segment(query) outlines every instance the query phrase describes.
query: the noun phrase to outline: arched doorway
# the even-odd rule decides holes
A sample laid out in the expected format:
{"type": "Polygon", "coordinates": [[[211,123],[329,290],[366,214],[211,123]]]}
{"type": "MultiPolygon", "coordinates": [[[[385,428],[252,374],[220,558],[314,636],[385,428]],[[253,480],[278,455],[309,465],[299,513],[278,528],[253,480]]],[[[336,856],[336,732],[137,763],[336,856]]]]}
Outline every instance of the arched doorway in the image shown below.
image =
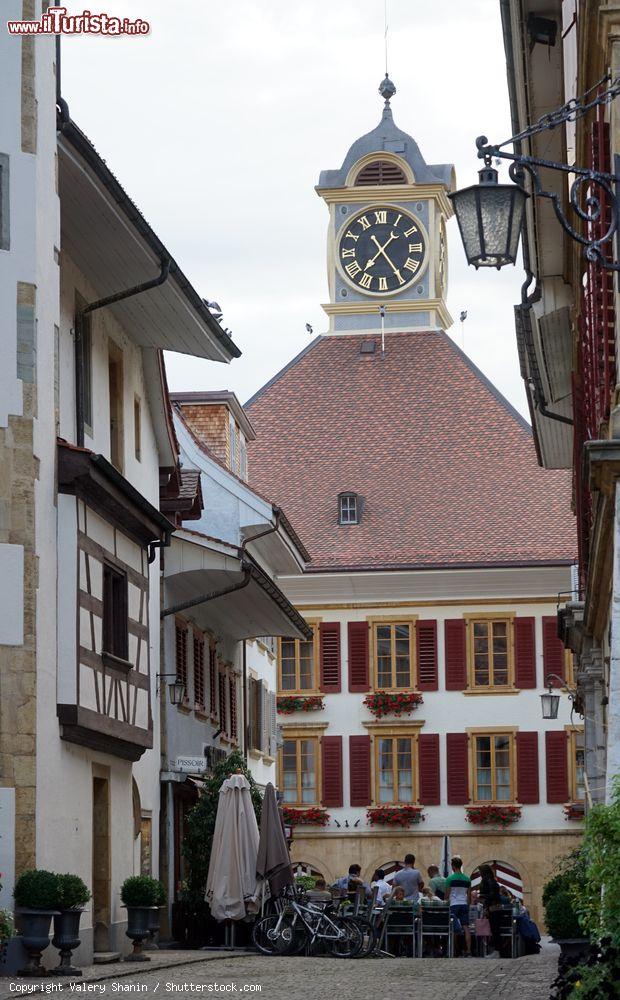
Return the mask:
{"type": "Polygon", "coordinates": [[[385,872],[385,880],[391,884],[397,871],[401,870],[402,866],[402,863],[396,860],[388,860],[376,866],[376,870],[381,869],[385,872]]]}
{"type": "Polygon", "coordinates": [[[292,862],[293,874],[295,876],[319,878],[325,879],[325,877],[322,871],[318,870],[312,863],[301,861],[296,862],[292,862]]]}
{"type": "MultiPolygon", "coordinates": [[[[487,863],[491,868],[499,885],[505,887],[514,896],[519,900],[523,900],[523,882],[520,873],[512,866],[500,860],[489,860],[487,863]]],[[[472,888],[475,889],[479,886],[481,879],[479,868],[476,868],[472,874],[472,888]]]]}

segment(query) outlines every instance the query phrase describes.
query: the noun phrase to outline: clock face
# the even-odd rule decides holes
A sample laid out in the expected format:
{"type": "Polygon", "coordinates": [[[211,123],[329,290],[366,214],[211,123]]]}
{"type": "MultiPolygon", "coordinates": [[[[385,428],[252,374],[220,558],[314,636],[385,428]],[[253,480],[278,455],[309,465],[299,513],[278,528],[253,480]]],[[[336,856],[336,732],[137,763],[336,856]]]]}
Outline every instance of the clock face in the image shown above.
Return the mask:
{"type": "Polygon", "coordinates": [[[341,231],[337,251],[340,267],[344,276],[354,287],[368,294],[384,295],[404,290],[417,278],[423,267],[427,250],[426,239],[420,222],[405,210],[390,206],[382,206],[375,208],[366,208],[348,221],[341,231]]]}

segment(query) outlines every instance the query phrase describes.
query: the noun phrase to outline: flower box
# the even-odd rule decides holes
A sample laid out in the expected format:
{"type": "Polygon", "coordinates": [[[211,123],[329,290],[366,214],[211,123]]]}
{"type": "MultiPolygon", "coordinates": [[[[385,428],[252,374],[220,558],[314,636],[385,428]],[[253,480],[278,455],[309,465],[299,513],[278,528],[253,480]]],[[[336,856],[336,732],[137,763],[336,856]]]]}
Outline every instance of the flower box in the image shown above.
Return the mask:
{"type": "Polygon", "coordinates": [[[564,807],[564,811],[566,820],[583,820],[585,815],[585,803],[580,802],[566,804],[564,807]]]}
{"type": "Polygon", "coordinates": [[[284,824],[292,826],[300,825],[315,826],[325,826],[329,823],[330,817],[329,813],[324,809],[316,807],[311,807],[307,809],[295,808],[288,806],[283,806],[282,811],[284,824]]]}
{"type": "Polygon", "coordinates": [[[497,825],[505,827],[519,820],[522,814],[521,807],[508,805],[487,805],[483,806],[474,806],[466,808],[466,817],[467,821],[475,825],[497,825]]]}
{"type": "Polygon", "coordinates": [[[400,692],[396,693],[380,691],[365,696],[364,703],[373,715],[379,718],[388,715],[400,716],[404,714],[409,714],[424,702],[421,694],[416,692],[400,692]]]}
{"type": "Polygon", "coordinates": [[[307,712],[321,710],[325,708],[322,695],[314,695],[310,696],[282,696],[277,698],[277,712],[283,714],[291,714],[295,712],[307,712]]]}
{"type": "Polygon", "coordinates": [[[367,820],[370,826],[379,826],[377,825],[407,827],[411,825],[417,824],[424,820],[423,806],[381,806],[367,809],[367,820]]]}

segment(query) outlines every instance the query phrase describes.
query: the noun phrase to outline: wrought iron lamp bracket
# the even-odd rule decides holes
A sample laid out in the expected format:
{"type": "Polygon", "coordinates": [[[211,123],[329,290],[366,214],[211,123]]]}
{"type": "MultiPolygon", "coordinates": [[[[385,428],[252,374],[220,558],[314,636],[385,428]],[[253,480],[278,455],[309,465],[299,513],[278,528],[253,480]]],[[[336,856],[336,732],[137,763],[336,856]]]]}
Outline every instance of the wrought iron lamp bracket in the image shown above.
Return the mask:
{"type": "Polygon", "coordinates": [[[550,199],[559,223],[569,236],[584,247],[584,255],[587,260],[614,271],[620,271],[620,261],[609,260],[601,246],[613,238],[618,230],[619,218],[618,202],[614,186],[620,183],[620,177],[612,174],[566,164],[503,149],[501,145],[490,145],[486,136],[476,138],[477,156],[490,166],[494,157],[511,161],[508,173],[513,181],[522,184],[525,172],[530,178],[535,196],[550,199]],[[545,188],[539,175],[538,168],[552,169],[573,176],[569,194],[571,207],[577,217],[587,224],[597,222],[601,216],[601,197],[593,192],[597,187],[606,197],[610,210],[610,219],[606,232],[597,239],[589,238],[578,232],[569,222],[564,211],[560,195],[545,188]],[[582,190],[587,192],[584,199],[585,208],[579,203],[582,190]]]}

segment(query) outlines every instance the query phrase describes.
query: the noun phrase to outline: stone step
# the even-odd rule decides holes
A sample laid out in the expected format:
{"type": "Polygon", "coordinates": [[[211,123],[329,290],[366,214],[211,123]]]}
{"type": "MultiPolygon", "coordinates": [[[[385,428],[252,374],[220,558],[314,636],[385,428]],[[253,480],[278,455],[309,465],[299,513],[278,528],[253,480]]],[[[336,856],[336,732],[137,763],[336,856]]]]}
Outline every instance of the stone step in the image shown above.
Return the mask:
{"type": "Polygon", "coordinates": [[[116,963],[121,961],[121,952],[95,952],[93,958],[93,964],[98,965],[111,964],[116,963]]]}

